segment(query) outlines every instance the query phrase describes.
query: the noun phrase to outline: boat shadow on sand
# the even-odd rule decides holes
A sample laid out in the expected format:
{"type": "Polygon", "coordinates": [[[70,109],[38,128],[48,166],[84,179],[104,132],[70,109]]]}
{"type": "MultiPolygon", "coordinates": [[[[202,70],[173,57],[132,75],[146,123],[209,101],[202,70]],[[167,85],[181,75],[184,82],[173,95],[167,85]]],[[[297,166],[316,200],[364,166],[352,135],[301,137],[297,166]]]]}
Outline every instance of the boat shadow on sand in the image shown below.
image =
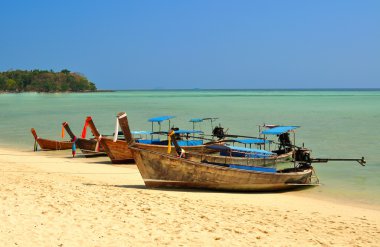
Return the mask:
{"type": "Polygon", "coordinates": [[[244,191],[222,190],[218,190],[195,188],[188,189],[178,188],[148,188],[144,185],[115,185],[97,184],[85,183],[82,185],[91,186],[100,186],[111,187],[129,189],[136,189],[153,190],[160,191],[175,192],[198,193],[218,193],[226,194],[224,193],[235,194],[277,194],[297,191],[309,189],[310,189],[316,186],[299,186],[288,189],[277,191],[279,190],[269,191],[244,191]]]}

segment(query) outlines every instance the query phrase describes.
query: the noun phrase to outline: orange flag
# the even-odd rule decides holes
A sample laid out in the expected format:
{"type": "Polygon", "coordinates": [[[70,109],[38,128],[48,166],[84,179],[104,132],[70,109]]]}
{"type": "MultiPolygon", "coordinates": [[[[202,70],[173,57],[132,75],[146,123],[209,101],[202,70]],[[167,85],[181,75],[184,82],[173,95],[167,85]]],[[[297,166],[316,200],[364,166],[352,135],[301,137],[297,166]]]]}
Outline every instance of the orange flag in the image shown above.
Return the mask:
{"type": "Polygon", "coordinates": [[[64,124],[63,126],[62,124],[62,130],[61,135],[63,139],[65,135],[65,133],[64,124]]]}
{"type": "Polygon", "coordinates": [[[89,123],[88,123],[91,119],[91,117],[87,117],[85,121],[84,127],[83,128],[81,137],[84,138],[86,138],[87,126],[88,128],[89,123]]]}

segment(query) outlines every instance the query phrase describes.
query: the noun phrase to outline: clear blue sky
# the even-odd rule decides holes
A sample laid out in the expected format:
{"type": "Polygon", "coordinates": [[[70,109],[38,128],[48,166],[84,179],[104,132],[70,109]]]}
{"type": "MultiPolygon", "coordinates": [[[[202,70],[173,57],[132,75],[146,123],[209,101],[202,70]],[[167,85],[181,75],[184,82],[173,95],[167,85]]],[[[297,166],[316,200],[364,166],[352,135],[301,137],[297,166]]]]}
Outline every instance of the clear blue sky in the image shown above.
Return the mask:
{"type": "Polygon", "coordinates": [[[60,70],[64,68],[83,73],[101,89],[212,88],[380,88],[380,1],[312,0],[224,1],[220,0],[162,1],[67,0],[63,1],[19,0],[5,0],[0,2],[0,70],[19,69],[47,69],[60,70]]]}

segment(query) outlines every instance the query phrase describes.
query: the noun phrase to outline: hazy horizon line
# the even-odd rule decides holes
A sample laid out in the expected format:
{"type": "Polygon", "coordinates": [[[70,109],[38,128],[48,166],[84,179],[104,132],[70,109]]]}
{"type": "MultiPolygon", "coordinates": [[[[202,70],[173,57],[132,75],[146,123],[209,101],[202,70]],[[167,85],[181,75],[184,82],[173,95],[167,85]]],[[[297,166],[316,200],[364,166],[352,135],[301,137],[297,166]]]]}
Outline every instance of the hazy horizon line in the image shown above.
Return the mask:
{"type": "Polygon", "coordinates": [[[380,91],[380,87],[378,88],[266,88],[268,89],[262,88],[189,88],[185,89],[167,88],[161,88],[141,89],[98,89],[98,91],[223,91],[228,90],[239,91],[243,90],[258,91],[380,91]]]}

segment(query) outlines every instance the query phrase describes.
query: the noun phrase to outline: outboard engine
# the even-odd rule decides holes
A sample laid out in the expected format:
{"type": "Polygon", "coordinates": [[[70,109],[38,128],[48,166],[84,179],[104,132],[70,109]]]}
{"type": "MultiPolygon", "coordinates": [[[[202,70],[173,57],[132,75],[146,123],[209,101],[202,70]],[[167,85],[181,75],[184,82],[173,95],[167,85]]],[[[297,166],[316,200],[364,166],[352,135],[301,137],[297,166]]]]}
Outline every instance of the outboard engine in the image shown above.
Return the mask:
{"type": "Polygon", "coordinates": [[[295,161],[303,163],[311,163],[310,150],[306,148],[298,148],[294,153],[294,157],[295,161]]]}
{"type": "Polygon", "coordinates": [[[225,137],[224,128],[220,126],[216,126],[213,130],[212,132],[213,136],[216,136],[219,140],[224,138],[225,137]]]}

